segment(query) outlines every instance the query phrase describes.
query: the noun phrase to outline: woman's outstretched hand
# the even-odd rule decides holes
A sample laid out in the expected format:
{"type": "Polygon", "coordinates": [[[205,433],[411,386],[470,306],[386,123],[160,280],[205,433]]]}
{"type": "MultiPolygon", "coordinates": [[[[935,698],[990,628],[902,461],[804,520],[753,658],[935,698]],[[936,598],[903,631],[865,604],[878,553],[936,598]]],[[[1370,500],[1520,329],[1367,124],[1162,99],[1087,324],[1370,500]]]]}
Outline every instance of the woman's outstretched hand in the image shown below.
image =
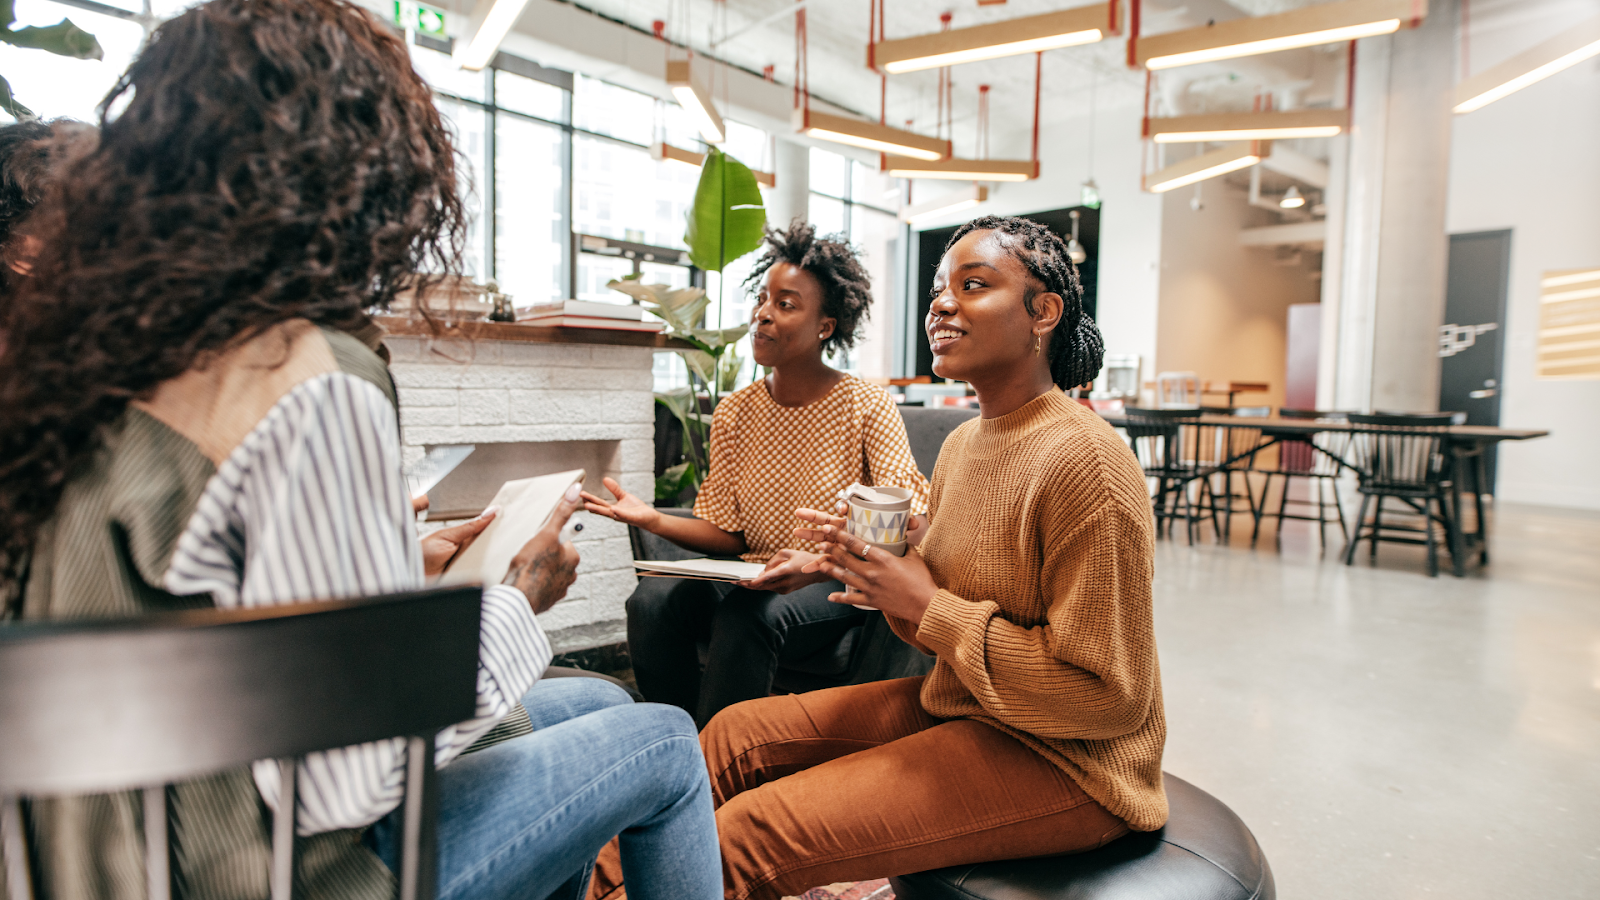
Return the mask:
{"type": "Polygon", "coordinates": [[[581,495],[586,511],[626,524],[637,526],[647,531],[654,532],[662,515],[656,508],[624,490],[618,482],[608,477],[601,481],[606,489],[615,499],[610,502],[585,491],[581,495]]]}
{"type": "Polygon", "coordinates": [[[812,584],[828,581],[828,577],[814,570],[807,572],[804,567],[821,560],[821,555],[792,549],[785,549],[777,552],[768,562],[764,571],[756,578],[735,582],[738,587],[786,594],[812,584]]]}
{"type": "Polygon", "coordinates": [[[835,592],[829,596],[830,601],[870,606],[918,626],[938,587],[919,553],[909,551],[905,557],[897,557],[847,532],[845,519],[816,510],[800,509],[795,514],[812,525],[795,530],[796,537],[825,545],[826,551],[822,557],[801,569],[806,572],[817,572],[844,583],[853,590],[849,593],[835,592]]]}

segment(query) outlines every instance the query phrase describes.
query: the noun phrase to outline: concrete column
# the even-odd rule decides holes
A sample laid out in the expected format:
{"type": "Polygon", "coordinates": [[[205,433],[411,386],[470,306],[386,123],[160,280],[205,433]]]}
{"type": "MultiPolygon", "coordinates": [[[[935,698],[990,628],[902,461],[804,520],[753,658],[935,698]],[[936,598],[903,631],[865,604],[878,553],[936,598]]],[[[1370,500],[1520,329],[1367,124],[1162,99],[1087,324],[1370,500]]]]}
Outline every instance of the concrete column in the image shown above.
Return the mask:
{"type": "Polygon", "coordinates": [[[809,146],[786,141],[780,138],[776,141],[775,166],[775,188],[769,193],[767,213],[769,226],[780,228],[786,227],[796,217],[809,221],[809,146]]]}
{"type": "Polygon", "coordinates": [[[1338,325],[1331,404],[1339,409],[1424,411],[1436,408],[1439,372],[1437,336],[1443,310],[1448,240],[1445,230],[1455,58],[1456,0],[1432,0],[1422,27],[1364,41],[1358,45],[1353,124],[1347,141],[1340,251],[1338,278],[1327,289],[1337,292],[1337,307],[1326,312],[1338,325]]]}

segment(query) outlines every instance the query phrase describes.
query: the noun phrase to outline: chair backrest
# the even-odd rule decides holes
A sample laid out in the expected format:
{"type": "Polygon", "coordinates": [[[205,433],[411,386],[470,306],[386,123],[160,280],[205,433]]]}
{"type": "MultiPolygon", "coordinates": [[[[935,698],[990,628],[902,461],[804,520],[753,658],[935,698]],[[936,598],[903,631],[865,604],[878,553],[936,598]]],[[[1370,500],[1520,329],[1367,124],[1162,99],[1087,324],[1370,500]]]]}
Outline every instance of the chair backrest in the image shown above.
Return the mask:
{"type": "Polygon", "coordinates": [[[1451,414],[1367,414],[1349,413],[1347,417],[1356,430],[1351,439],[1350,448],[1353,463],[1363,480],[1379,485],[1412,488],[1421,488],[1440,480],[1443,472],[1443,438],[1452,420],[1451,414]]]}
{"type": "Polygon", "coordinates": [[[925,477],[931,477],[934,465],[945,440],[959,425],[979,415],[979,410],[967,408],[934,408],[901,407],[900,411],[903,418],[911,451],[919,469],[925,477]]]}
{"type": "Polygon", "coordinates": [[[1298,419],[1346,419],[1347,413],[1336,411],[1326,411],[1310,409],[1300,409],[1283,407],[1278,410],[1279,418],[1298,419]]]}
{"type": "Polygon", "coordinates": [[[1157,375],[1157,407],[1162,408],[1197,408],[1201,403],[1200,384],[1198,377],[1195,372],[1164,372],[1157,375]]]}
{"type": "Polygon", "coordinates": [[[267,759],[278,759],[283,777],[273,831],[271,886],[274,900],[291,895],[295,862],[295,762],[309,752],[397,737],[407,738],[408,757],[399,879],[402,899],[433,897],[436,886],[432,796],[434,736],[439,729],[474,716],[482,589],[461,586],[367,599],[236,610],[203,609],[112,621],[21,623],[0,627],[0,796],[8,886],[13,900],[31,897],[18,798],[144,789],[149,897],[169,897],[173,876],[166,824],[166,785],[267,759]]]}

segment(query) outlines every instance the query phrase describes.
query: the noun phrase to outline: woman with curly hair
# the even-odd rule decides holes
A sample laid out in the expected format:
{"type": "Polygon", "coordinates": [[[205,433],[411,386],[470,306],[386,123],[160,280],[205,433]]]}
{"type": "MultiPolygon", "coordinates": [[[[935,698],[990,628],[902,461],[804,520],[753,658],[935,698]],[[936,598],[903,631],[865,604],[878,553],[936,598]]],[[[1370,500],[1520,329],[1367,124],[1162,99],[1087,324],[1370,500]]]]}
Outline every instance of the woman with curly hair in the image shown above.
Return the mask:
{"type": "MultiPolygon", "coordinates": [[[[0,590],[9,614],[26,620],[114,618],[192,606],[255,607],[420,589],[427,566],[402,476],[395,389],[375,346],[369,309],[386,307],[398,290],[459,270],[465,222],[450,137],[397,35],[347,0],[213,0],[162,24],[104,102],[99,134],[67,156],[27,228],[40,239],[32,275],[0,315],[0,590]]],[[[708,786],[691,719],[675,708],[630,702],[625,692],[594,679],[539,680],[552,654],[535,616],[561,599],[572,582],[578,553],[558,535],[578,501],[576,489],[516,557],[506,582],[483,590],[475,717],[442,730],[436,740],[439,897],[581,897],[596,850],[617,835],[641,889],[657,897],[712,898],[720,882],[708,786]]],[[[301,761],[292,816],[304,842],[296,888],[306,898],[392,897],[405,747],[398,738],[314,753],[301,761]]],[[[270,761],[173,786],[178,881],[190,897],[266,897],[279,779],[270,761]]],[[[40,897],[141,897],[146,889],[136,793],[34,799],[26,828],[40,897]]]]}
{"type": "Polygon", "coordinates": [[[690,580],[645,579],[627,603],[628,642],[635,675],[645,697],[689,709],[702,725],[733,702],[769,695],[779,663],[803,658],[833,644],[871,613],[827,602],[840,585],[801,568],[817,560],[818,544],[794,538],[795,508],[833,507],[837,494],[854,482],[911,489],[914,514],[925,512],[927,484],[912,458],[902,418],[886,391],[828,366],[823,354],[853,346],[871,302],[869,278],[849,244],[817,235],[813,226],[797,219],[785,230],[769,230],[764,251],[745,285],[757,289],[750,330],[753,359],[770,373],[720,402],[711,428],[709,473],[697,496],[693,518],[666,515],[607,480],[614,502],[586,494],[587,510],[645,529],[692,550],[767,564],[761,577],[733,586],[690,580]],[[709,642],[709,657],[702,675],[696,644],[709,642]]]}
{"type": "MultiPolygon", "coordinates": [[[[985,217],[959,228],[940,261],[925,327],[937,374],[968,381],[978,394],[982,417],[964,423],[946,439],[933,476],[929,526],[917,552],[896,558],[847,534],[842,520],[815,509],[799,511],[811,524],[803,536],[827,545],[825,558],[807,567],[851,587],[830,599],[880,608],[900,636],[938,658],[930,675],[756,700],[724,710],[701,734],[715,794],[728,900],[800,895],[812,887],[988,861],[1082,852],[1132,832],[1158,829],[1168,816],[1161,771],[1165,724],[1152,622],[1153,522],[1142,470],[1111,427],[1062,391],[1091,381],[1103,361],[1100,333],[1082,308],[1080,282],[1061,239],[1030,219],[985,217]]],[[[603,856],[592,898],[615,888],[616,868],[603,856]]]]}

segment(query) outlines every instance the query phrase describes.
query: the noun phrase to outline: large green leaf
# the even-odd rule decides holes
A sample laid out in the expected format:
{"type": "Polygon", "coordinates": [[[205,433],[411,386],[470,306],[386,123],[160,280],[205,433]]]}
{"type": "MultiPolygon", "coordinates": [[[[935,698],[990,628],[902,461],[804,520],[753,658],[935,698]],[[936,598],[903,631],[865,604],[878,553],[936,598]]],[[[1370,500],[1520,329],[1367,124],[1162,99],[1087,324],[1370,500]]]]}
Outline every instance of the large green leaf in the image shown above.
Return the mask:
{"type": "Polygon", "coordinates": [[[693,329],[688,336],[714,351],[737,342],[748,334],[748,326],[740,326],[732,328],[716,329],[693,329]]]}
{"type": "Polygon", "coordinates": [[[68,20],[64,19],[55,25],[43,27],[30,26],[15,30],[0,30],[0,41],[22,48],[40,49],[58,55],[82,59],[103,59],[104,52],[97,39],[68,20]]]}
{"type": "Polygon", "coordinates": [[[714,378],[717,360],[712,354],[699,350],[677,350],[676,352],[682,357],[692,372],[701,378],[703,383],[709,386],[714,378]]]}
{"type": "Polygon", "coordinates": [[[631,280],[613,280],[606,285],[639,301],[646,311],[663,319],[675,333],[685,333],[694,328],[700,316],[710,302],[703,288],[680,288],[659,284],[645,284],[631,280]]]}
{"type": "Polygon", "coordinates": [[[0,107],[19,121],[28,121],[37,118],[33,111],[16,100],[9,84],[4,78],[0,76],[0,107]]]}
{"type": "Polygon", "coordinates": [[[9,29],[11,25],[15,20],[14,9],[14,0],[0,0],[0,29],[9,29]]]}
{"type": "Polygon", "coordinates": [[[750,168],[713,147],[708,149],[692,206],[689,211],[685,239],[692,263],[702,269],[721,272],[728,263],[756,249],[762,242],[766,216],[758,184],[750,168]]]}

